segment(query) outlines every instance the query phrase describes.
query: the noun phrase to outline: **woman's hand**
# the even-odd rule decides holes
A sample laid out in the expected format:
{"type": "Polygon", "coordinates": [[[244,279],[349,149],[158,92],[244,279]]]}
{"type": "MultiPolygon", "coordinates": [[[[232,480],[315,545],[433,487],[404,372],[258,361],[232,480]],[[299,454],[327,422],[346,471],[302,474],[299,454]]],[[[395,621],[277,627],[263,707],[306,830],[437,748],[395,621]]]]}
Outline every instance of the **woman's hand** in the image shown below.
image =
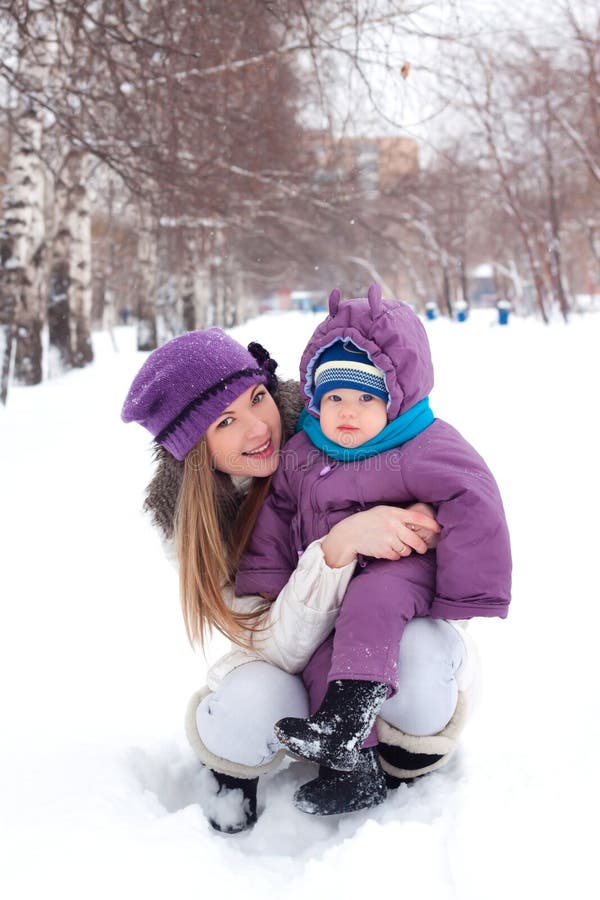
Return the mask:
{"type": "Polygon", "coordinates": [[[376,558],[395,560],[410,556],[413,551],[423,554],[436,545],[438,533],[442,530],[433,516],[433,509],[425,503],[417,503],[406,509],[387,506],[379,506],[350,516],[334,526],[323,540],[321,544],[326,563],[332,568],[339,568],[353,561],[360,554],[376,558]]]}

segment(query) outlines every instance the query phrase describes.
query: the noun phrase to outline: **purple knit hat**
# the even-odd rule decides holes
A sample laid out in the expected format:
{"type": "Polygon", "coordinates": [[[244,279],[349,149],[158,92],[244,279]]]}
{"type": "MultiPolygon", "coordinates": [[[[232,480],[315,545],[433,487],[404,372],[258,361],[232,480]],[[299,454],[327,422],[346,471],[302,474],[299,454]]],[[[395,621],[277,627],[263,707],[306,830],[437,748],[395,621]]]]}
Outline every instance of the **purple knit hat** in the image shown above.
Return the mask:
{"type": "Polygon", "coordinates": [[[258,383],[266,384],[270,389],[276,384],[275,369],[277,364],[259,344],[250,344],[247,350],[218,327],[214,327],[203,331],[194,331],[174,338],[151,353],[136,376],[127,395],[121,414],[123,422],[137,421],[154,436],[156,442],[163,446],[178,460],[182,460],[201,438],[209,426],[227,407],[249,388],[258,383]]]}

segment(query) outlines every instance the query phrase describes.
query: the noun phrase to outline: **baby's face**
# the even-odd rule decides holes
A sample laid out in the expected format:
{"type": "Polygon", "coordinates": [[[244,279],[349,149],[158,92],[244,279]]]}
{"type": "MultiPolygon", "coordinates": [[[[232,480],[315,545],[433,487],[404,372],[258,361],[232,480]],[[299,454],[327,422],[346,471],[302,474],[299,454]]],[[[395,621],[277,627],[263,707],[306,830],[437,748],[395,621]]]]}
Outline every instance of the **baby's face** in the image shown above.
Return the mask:
{"type": "Polygon", "coordinates": [[[387,425],[387,408],[384,399],[357,390],[342,388],[331,391],[323,395],[320,405],[320,418],[321,428],[326,437],[342,447],[350,449],[359,447],[378,434],[387,425]]]}

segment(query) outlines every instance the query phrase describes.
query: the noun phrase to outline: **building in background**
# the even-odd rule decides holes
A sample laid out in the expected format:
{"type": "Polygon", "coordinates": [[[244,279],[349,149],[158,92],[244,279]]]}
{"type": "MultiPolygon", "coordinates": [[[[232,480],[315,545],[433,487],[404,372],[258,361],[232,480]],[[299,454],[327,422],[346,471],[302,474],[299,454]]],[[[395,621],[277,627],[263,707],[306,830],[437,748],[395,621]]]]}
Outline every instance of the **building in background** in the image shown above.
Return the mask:
{"type": "Polygon", "coordinates": [[[401,137],[346,137],[335,139],[325,131],[307,131],[306,136],[307,151],[312,155],[315,167],[314,180],[325,187],[335,182],[353,181],[367,199],[375,199],[395,191],[407,177],[416,176],[419,171],[419,152],[417,142],[411,138],[401,137]]]}

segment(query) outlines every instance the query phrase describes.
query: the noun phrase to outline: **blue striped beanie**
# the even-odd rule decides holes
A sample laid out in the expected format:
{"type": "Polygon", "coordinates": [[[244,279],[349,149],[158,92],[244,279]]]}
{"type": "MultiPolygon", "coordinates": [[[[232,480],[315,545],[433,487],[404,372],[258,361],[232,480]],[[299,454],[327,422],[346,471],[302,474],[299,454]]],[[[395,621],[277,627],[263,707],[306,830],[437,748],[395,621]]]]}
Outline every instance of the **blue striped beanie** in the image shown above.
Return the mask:
{"type": "Polygon", "coordinates": [[[389,399],[383,372],[372,363],[367,353],[349,341],[338,340],[320,354],[315,367],[313,404],[317,410],[324,394],[337,388],[344,388],[361,391],[381,398],[387,403],[389,399]]]}

